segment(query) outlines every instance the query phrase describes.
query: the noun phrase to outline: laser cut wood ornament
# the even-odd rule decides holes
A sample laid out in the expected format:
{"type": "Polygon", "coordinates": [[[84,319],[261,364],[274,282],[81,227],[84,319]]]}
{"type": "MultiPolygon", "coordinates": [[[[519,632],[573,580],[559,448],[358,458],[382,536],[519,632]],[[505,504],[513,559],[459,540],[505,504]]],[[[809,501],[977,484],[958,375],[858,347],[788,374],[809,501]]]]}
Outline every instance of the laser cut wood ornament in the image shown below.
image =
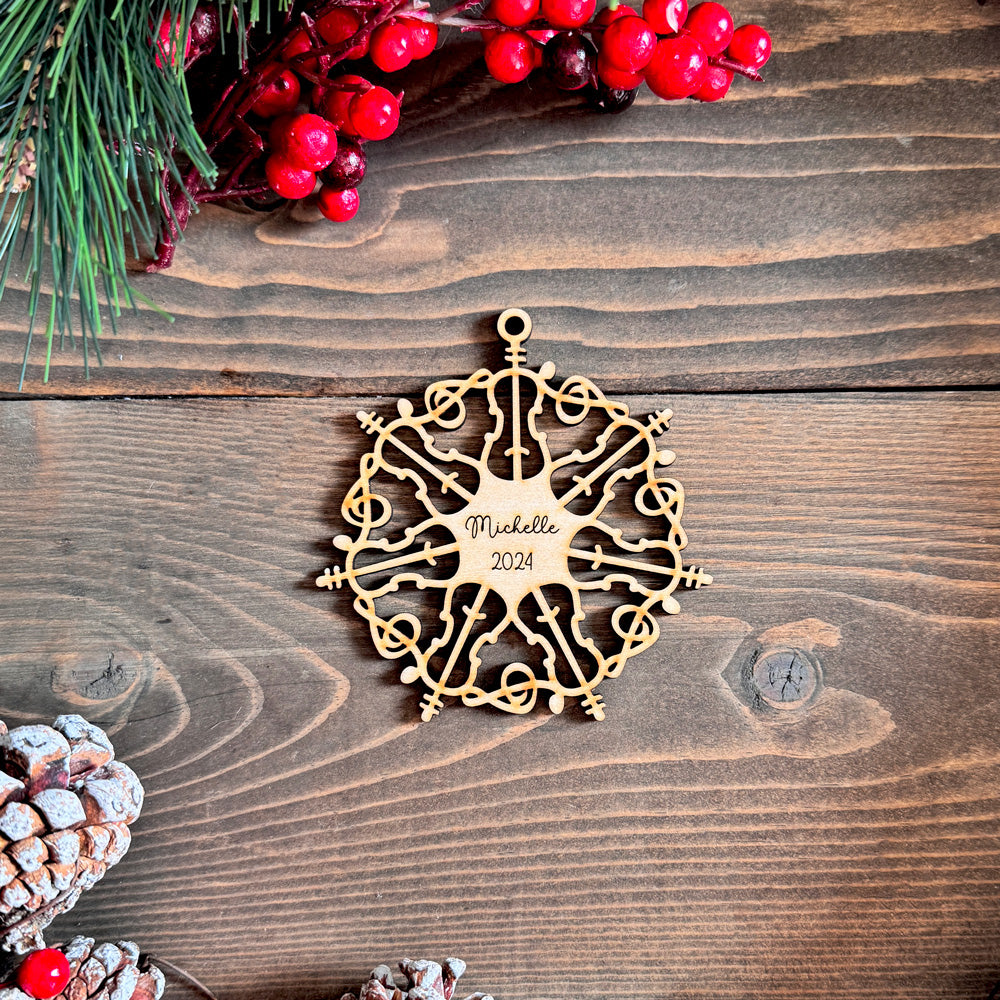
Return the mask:
{"type": "Polygon", "coordinates": [[[657,411],[642,422],[630,416],[627,405],[609,400],[590,380],[575,375],[555,384],[555,364],[547,361],[537,372],[522,366],[532,321],[524,310],[508,309],[497,320],[508,367],[432,383],[425,392],[423,414],[407,399],[399,399],[394,421],[360,410],[356,416],[375,445],[361,460],[359,477],[343,502],[342,515],[359,535],[338,535],[333,544],[345,553],[344,566],[326,570],[316,581],[318,587],[350,586],[381,656],[408,660],[400,679],[427,687],[421,706],[424,722],[438,714],[447,696],[520,714],[531,711],[544,691],[552,713],[562,712],[567,699],[578,699],[593,719],[605,718],[598,685],[659,638],[655,607],[673,615],[680,610],[673,593],[680,583],[696,588],[712,581],[700,568],[683,566],[681,552],[688,540],[681,526],[684,496],[681,484],[656,473],[676,457],[656,445],[656,437],[667,429],[671,411],[657,411]],[[527,651],[523,661],[502,662],[512,642],[527,651]],[[651,521],[662,518],[662,536],[646,537],[651,521]],[[415,611],[429,594],[434,598],[424,616],[415,611]]]}

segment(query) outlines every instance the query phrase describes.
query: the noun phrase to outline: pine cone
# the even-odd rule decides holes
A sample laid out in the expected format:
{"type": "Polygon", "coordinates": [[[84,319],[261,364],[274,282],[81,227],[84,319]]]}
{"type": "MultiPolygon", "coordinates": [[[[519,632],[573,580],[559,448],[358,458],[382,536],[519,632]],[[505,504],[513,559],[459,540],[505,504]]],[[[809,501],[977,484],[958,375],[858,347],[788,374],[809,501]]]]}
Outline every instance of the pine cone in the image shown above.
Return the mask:
{"type": "MultiPolygon", "coordinates": [[[[148,962],[133,942],[120,940],[117,944],[105,943],[95,947],[94,939],[78,936],[60,948],[70,962],[70,978],[65,988],[54,1000],[159,1000],[164,990],[164,977],[160,970],[148,962]]],[[[0,1000],[33,1000],[30,996],[14,985],[0,986],[0,1000]]]]}
{"type": "MultiPolygon", "coordinates": [[[[448,958],[441,964],[426,960],[403,960],[398,965],[405,979],[401,985],[397,984],[388,965],[379,965],[373,971],[357,997],[350,993],[344,995],[340,1000],[452,1000],[457,981],[465,971],[466,965],[461,959],[448,958]]],[[[477,992],[469,995],[465,1000],[494,1000],[489,994],[477,992]]],[[[6,1000],[1,993],[0,1000],[6,1000]]]]}
{"type": "Polygon", "coordinates": [[[131,769],[113,760],[114,750],[105,732],[73,714],[57,717],[52,728],[40,725],[18,727],[10,731],[0,721],[0,946],[21,953],[45,946],[41,932],[58,914],[71,909],[83,891],[90,888],[126,853],[131,841],[128,825],[140,815],[144,789],[131,769]]]}

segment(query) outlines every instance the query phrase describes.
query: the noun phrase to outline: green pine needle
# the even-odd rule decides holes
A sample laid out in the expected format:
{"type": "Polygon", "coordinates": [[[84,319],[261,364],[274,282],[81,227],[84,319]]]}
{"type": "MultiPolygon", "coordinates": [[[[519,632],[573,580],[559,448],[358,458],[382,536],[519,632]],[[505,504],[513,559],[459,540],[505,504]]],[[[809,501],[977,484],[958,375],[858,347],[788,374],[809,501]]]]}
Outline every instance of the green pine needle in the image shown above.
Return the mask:
{"type": "MultiPolygon", "coordinates": [[[[180,183],[183,169],[194,168],[209,183],[217,173],[194,126],[180,58],[196,0],[0,0],[0,267],[5,288],[14,257],[25,260],[30,312],[21,381],[22,386],[44,282],[52,287],[46,327],[46,382],[54,340],[72,342],[74,327],[81,333],[84,367],[88,371],[91,353],[100,363],[101,302],[109,307],[112,329],[123,306],[135,308],[136,296],[128,280],[127,261],[152,252],[159,236],[170,230],[174,215],[165,191],[169,177],[180,183]],[[177,21],[172,60],[154,44],[158,26],[170,15],[177,21]],[[80,312],[74,324],[74,301],[80,312]]],[[[261,16],[261,0],[219,0],[224,23],[251,24],[261,16]]]]}

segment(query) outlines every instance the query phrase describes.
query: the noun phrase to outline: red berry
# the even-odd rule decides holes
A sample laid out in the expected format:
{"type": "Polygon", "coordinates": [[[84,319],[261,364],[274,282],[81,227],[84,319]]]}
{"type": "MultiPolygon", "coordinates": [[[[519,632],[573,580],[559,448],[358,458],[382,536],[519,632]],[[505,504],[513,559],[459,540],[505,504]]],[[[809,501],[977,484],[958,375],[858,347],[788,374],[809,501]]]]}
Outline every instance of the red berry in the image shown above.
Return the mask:
{"type": "Polygon", "coordinates": [[[631,7],[623,4],[619,4],[614,7],[605,7],[600,10],[594,19],[595,24],[601,26],[606,26],[619,18],[638,13],[631,7]]]}
{"type": "Polygon", "coordinates": [[[708,2],[699,3],[691,9],[683,26],[683,30],[697,38],[709,56],[717,55],[725,49],[733,35],[734,23],[730,12],[721,4],[708,0],[708,2]]]}
{"type": "Polygon", "coordinates": [[[425,58],[433,52],[438,40],[438,27],[435,23],[415,18],[400,18],[400,23],[406,25],[410,33],[409,46],[411,55],[413,60],[425,58]]]}
{"type": "Polygon", "coordinates": [[[530,22],[538,16],[540,0],[491,0],[484,14],[486,18],[492,19],[512,28],[521,28],[530,22]]]}
{"type": "Polygon", "coordinates": [[[767,31],[757,24],[745,24],[735,29],[727,50],[729,57],[753,69],[757,69],[763,66],[769,59],[771,52],[771,39],[767,31]]]}
{"type": "Polygon", "coordinates": [[[694,38],[688,35],[678,35],[660,40],[652,59],[646,68],[646,82],[653,93],[665,100],[678,99],[688,97],[700,88],[708,72],[708,58],[701,44],[694,38]]]}
{"type": "Polygon", "coordinates": [[[525,35],[516,31],[499,31],[487,41],[484,55],[488,70],[493,77],[503,83],[516,83],[525,79],[536,66],[536,58],[534,52],[534,43],[525,35]]]}
{"type": "Polygon", "coordinates": [[[298,199],[305,197],[312,193],[315,186],[315,172],[295,167],[278,154],[272,154],[265,162],[264,167],[266,180],[271,189],[283,198],[298,199]]]}
{"type": "Polygon", "coordinates": [[[324,117],[337,127],[340,132],[351,135],[357,134],[350,122],[349,111],[350,104],[356,94],[371,86],[364,78],[350,73],[339,77],[330,82],[334,85],[327,90],[321,102],[320,110],[324,117]],[[361,89],[338,89],[338,84],[353,88],[361,89]]]}
{"type": "Polygon", "coordinates": [[[350,102],[349,111],[350,122],[357,134],[366,139],[373,140],[383,139],[394,133],[399,121],[399,104],[395,96],[385,88],[377,86],[363,93],[356,94],[350,102]]]}
{"type": "Polygon", "coordinates": [[[63,991],[70,979],[70,964],[63,952],[56,948],[47,948],[28,953],[18,969],[16,978],[20,989],[37,1000],[49,1000],[63,991]]]}
{"type": "Polygon", "coordinates": [[[640,86],[644,78],[643,72],[632,72],[621,70],[609,64],[601,53],[598,58],[597,67],[598,78],[611,90],[620,91],[630,91],[640,86]]]}
{"type": "Polygon", "coordinates": [[[349,221],[358,211],[360,202],[357,190],[353,188],[342,190],[338,190],[324,186],[320,190],[318,198],[318,206],[322,214],[328,219],[335,222],[349,221]]]}
{"type": "Polygon", "coordinates": [[[625,71],[634,73],[645,67],[653,56],[657,43],[657,35],[644,19],[636,16],[625,16],[617,19],[608,26],[601,41],[600,51],[608,64],[625,71]]]}
{"type": "Polygon", "coordinates": [[[297,76],[289,70],[285,70],[272,81],[252,105],[250,110],[262,117],[270,118],[287,113],[293,110],[299,101],[300,93],[300,85],[297,76]]]}
{"type": "MultiPolygon", "coordinates": [[[[295,33],[281,51],[281,57],[284,62],[290,63],[299,56],[312,51],[312,42],[309,36],[303,29],[295,33]]],[[[295,65],[309,72],[315,72],[319,67],[319,61],[314,55],[296,62],[295,65]]]]}
{"type": "Polygon", "coordinates": [[[573,29],[586,23],[593,16],[596,5],[596,0],[541,0],[540,8],[542,16],[547,20],[552,27],[566,29],[573,29]]]}
{"type": "Polygon", "coordinates": [[[688,7],[687,0],[644,0],[642,11],[642,16],[658,34],[667,34],[679,31],[687,16],[688,7]]]}
{"type": "Polygon", "coordinates": [[[369,47],[369,56],[378,68],[386,72],[394,72],[402,69],[409,64],[412,59],[410,48],[410,29],[397,19],[381,24],[371,35],[369,47]]]}
{"type": "MultiPolygon", "coordinates": [[[[316,21],[316,29],[321,38],[329,45],[338,45],[345,42],[358,32],[362,24],[362,18],[352,9],[340,7],[336,7],[316,21]]],[[[368,50],[367,42],[362,42],[348,49],[344,55],[345,59],[359,59],[366,55],[368,50]]]]}
{"type": "Polygon", "coordinates": [[[700,88],[690,96],[694,99],[704,102],[712,102],[722,99],[728,91],[733,79],[733,73],[719,66],[710,65],[705,80],[700,88]]]}
{"type": "Polygon", "coordinates": [[[314,172],[328,165],[335,155],[337,143],[335,126],[323,116],[309,113],[304,113],[293,117],[280,131],[278,140],[275,144],[276,152],[280,155],[292,166],[314,172]]]}
{"type": "MultiPolygon", "coordinates": [[[[157,30],[157,35],[154,41],[156,49],[155,64],[159,67],[184,62],[177,59],[179,37],[181,32],[182,23],[180,18],[172,19],[168,11],[162,19],[157,30]]],[[[190,53],[192,42],[190,30],[184,38],[184,61],[190,53]]]]}

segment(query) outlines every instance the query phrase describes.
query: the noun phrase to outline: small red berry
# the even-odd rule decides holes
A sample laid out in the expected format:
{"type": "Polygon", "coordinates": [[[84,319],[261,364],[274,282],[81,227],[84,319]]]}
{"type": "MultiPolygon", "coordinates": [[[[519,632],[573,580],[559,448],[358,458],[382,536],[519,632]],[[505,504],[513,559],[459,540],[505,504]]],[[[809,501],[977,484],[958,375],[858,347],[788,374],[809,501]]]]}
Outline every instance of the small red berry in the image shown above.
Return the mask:
{"type": "Polygon", "coordinates": [[[405,68],[412,60],[410,49],[410,29],[398,20],[392,20],[382,24],[372,33],[369,45],[369,56],[378,68],[386,72],[394,72],[405,68]]]}
{"type": "Polygon", "coordinates": [[[593,16],[596,6],[596,0],[541,0],[540,8],[542,15],[553,28],[571,29],[579,27],[586,23],[593,16]]]}
{"type": "Polygon", "coordinates": [[[385,88],[376,86],[363,93],[356,94],[350,102],[349,111],[350,121],[356,133],[363,138],[371,140],[381,140],[394,133],[399,121],[399,104],[395,96],[385,88]]]}
{"type": "Polygon", "coordinates": [[[601,26],[606,26],[619,18],[638,13],[631,7],[623,4],[619,4],[614,7],[609,6],[601,9],[594,18],[594,24],[601,26]]]}
{"type": "Polygon", "coordinates": [[[484,14],[485,17],[499,22],[511,28],[522,28],[538,16],[540,0],[491,0],[484,14]]]}
{"type": "Polygon", "coordinates": [[[689,96],[699,89],[705,80],[708,68],[708,58],[701,44],[694,38],[687,34],[660,39],[652,59],[646,68],[646,82],[653,93],[665,100],[681,99],[689,96]]]}
{"type": "Polygon", "coordinates": [[[318,197],[318,206],[322,214],[328,219],[335,222],[342,222],[347,221],[354,217],[359,209],[360,201],[357,190],[353,188],[338,190],[325,186],[320,189],[318,197]]]}
{"type": "Polygon", "coordinates": [[[292,111],[298,103],[300,96],[300,85],[297,76],[289,70],[285,70],[270,83],[253,104],[250,110],[264,118],[272,118],[292,111]]]}
{"type": "Polygon", "coordinates": [[[488,71],[494,78],[503,83],[516,83],[525,79],[537,65],[534,50],[534,43],[524,34],[513,30],[496,32],[486,44],[484,55],[488,71]]]}
{"type": "Polygon", "coordinates": [[[351,135],[357,134],[350,122],[349,111],[350,104],[356,94],[371,87],[370,83],[360,76],[348,74],[336,78],[330,82],[334,85],[326,90],[319,109],[325,118],[331,122],[340,132],[351,135]],[[336,85],[341,85],[352,89],[341,89],[336,85]]]}
{"type": "Polygon", "coordinates": [[[658,34],[667,34],[679,31],[687,16],[688,7],[687,0],[644,0],[642,11],[642,16],[658,34]]]}
{"type": "Polygon", "coordinates": [[[721,4],[708,0],[692,7],[683,26],[683,30],[697,38],[709,56],[719,55],[729,43],[734,31],[734,23],[730,12],[721,4]]]}
{"type": "Polygon", "coordinates": [[[314,172],[295,167],[278,154],[273,154],[265,160],[264,169],[267,182],[273,191],[284,198],[293,199],[299,199],[307,196],[312,193],[316,180],[314,172]]]}
{"type": "Polygon", "coordinates": [[[64,990],[70,978],[70,964],[63,952],[56,948],[47,948],[28,953],[18,969],[16,978],[20,989],[37,1000],[50,1000],[64,990]]]}
{"type": "Polygon", "coordinates": [[[729,57],[753,69],[760,69],[768,60],[771,53],[771,39],[767,31],[759,25],[753,24],[745,24],[735,29],[727,50],[729,57]]]}
{"type": "MultiPolygon", "coordinates": [[[[336,7],[316,21],[316,29],[321,38],[329,45],[338,45],[345,42],[358,32],[362,24],[362,18],[352,9],[341,7],[336,7]]],[[[368,50],[367,42],[361,42],[348,50],[343,57],[347,59],[359,59],[366,55],[368,50]]]]}
{"type": "Polygon", "coordinates": [[[329,164],[336,152],[337,141],[335,126],[329,121],[320,115],[305,113],[293,117],[283,128],[279,134],[279,140],[275,145],[275,150],[291,165],[297,168],[314,172],[323,168],[329,164]]]}
{"type": "MultiPolygon", "coordinates": [[[[310,37],[303,29],[294,34],[281,51],[281,57],[284,62],[290,63],[298,57],[312,51],[313,46],[310,37]]],[[[295,62],[295,65],[309,72],[316,72],[319,67],[319,60],[314,55],[295,62]]]]}
{"type": "Polygon", "coordinates": [[[617,19],[608,26],[601,41],[600,51],[607,63],[619,69],[634,73],[645,67],[653,56],[657,43],[656,33],[644,19],[636,16],[627,16],[617,19]]]}
{"type": "Polygon", "coordinates": [[[425,58],[433,52],[438,40],[438,27],[435,23],[415,18],[400,18],[400,23],[405,25],[410,32],[409,45],[411,56],[414,60],[425,58]]]}
{"type": "Polygon", "coordinates": [[[705,79],[700,88],[690,95],[693,99],[703,102],[712,102],[720,100],[726,96],[733,79],[733,72],[718,66],[710,65],[705,79]]]}
{"type": "Polygon", "coordinates": [[[630,91],[640,86],[644,78],[643,72],[632,72],[621,70],[609,64],[601,53],[598,58],[597,67],[598,78],[611,90],[619,91],[630,91]]]}
{"type": "Polygon", "coordinates": [[[181,18],[171,18],[169,11],[162,19],[157,30],[157,36],[154,40],[156,49],[155,64],[159,67],[181,63],[186,60],[191,50],[192,42],[190,30],[186,33],[184,41],[184,60],[177,60],[178,44],[182,26],[181,18]]]}

